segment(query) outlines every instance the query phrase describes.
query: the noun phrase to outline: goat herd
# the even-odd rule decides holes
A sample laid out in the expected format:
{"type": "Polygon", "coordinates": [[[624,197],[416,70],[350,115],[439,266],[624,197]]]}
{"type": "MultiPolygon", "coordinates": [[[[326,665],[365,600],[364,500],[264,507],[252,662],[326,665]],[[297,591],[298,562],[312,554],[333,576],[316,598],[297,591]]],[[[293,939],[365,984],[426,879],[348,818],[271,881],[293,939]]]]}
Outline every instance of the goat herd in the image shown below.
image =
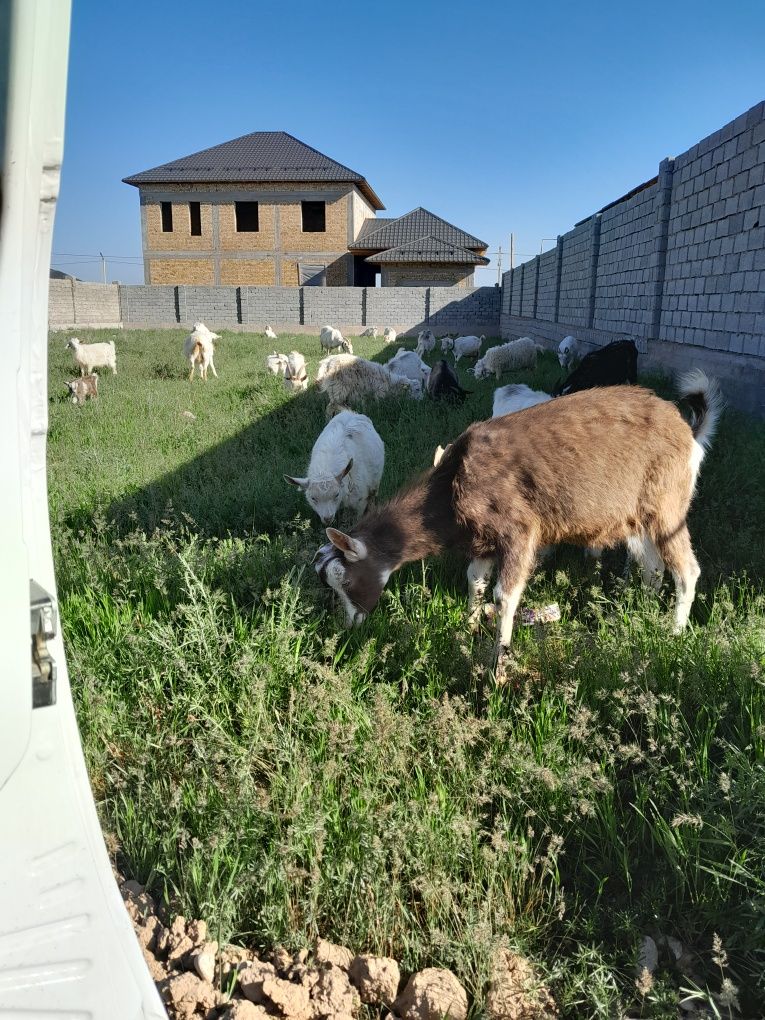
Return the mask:
{"type": "MultiPolygon", "coordinates": [[[[346,507],[360,519],[348,533],[326,526],[328,542],[317,551],[314,566],[321,580],[337,594],[349,626],[360,624],[377,603],[391,574],[404,564],[451,549],[462,549],[468,556],[469,621],[476,628],[485,612],[497,615],[495,675],[498,683],[506,679],[515,612],[536,560],[548,548],[563,542],[600,549],[624,543],[647,583],[658,588],[668,568],[675,586],[674,632],[679,633],[687,623],[699,574],[686,522],[701,462],[714,434],[722,403],[716,383],[696,368],[680,378],[677,391],[689,410],[690,425],[674,404],[637,385],[637,350],[632,340],[617,341],[583,356],[575,337],[565,337],[557,355],[568,375],[548,394],[518,383],[495,389],[492,419],[476,422],[435,455],[433,467],[382,506],[370,506],[380,486],[385,460],[384,444],[369,417],[350,409],[366,399],[392,395],[462,402],[467,394],[444,356],[431,369],[421,356],[436,349],[437,339],[429,329],[420,333],[414,352],[401,347],[385,366],[353,355],[352,345],[336,328],[324,326],[320,334],[321,350],[338,351],[319,362],[316,387],[328,396],[328,423],[314,444],[306,477],[285,476],[286,481],[300,489],[324,525],[330,525],[340,508],[346,507]],[[494,606],[483,605],[486,590],[495,569],[494,606]]],[[[473,371],[477,380],[512,370],[534,370],[541,347],[527,336],[490,348],[480,357],[483,336],[442,337],[441,353],[477,358],[473,371]]],[[[115,343],[83,345],[75,337],[68,342],[83,378],[67,383],[75,403],[98,393],[94,367],[116,367],[115,343]]],[[[192,379],[196,366],[203,380],[213,367],[215,334],[197,322],[183,344],[192,379]]],[[[291,392],[307,389],[308,375],[304,355],[296,351],[266,357],[266,366],[291,392]]],[[[388,344],[396,341],[396,332],[388,327],[382,336],[388,344]]]]}

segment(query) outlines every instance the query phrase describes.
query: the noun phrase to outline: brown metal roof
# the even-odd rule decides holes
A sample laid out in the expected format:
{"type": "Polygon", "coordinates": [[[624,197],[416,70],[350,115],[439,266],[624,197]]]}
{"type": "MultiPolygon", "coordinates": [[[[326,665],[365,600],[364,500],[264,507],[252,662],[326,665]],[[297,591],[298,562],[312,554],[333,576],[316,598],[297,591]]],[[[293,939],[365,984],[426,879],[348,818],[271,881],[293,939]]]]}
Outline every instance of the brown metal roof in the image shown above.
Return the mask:
{"type": "Polygon", "coordinates": [[[478,255],[474,252],[431,236],[427,236],[368,257],[364,261],[377,264],[388,263],[434,263],[488,265],[489,259],[478,255]]]}
{"type": "Polygon", "coordinates": [[[355,184],[375,209],[385,209],[384,205],[363,176],[312,148],[286,132],[260,130],[124,178],[123,182],[139,187],[146,184],[181,183],[246,182],[250,183],[271,182],[346,182],[355,184]]]}
{"type": "Polygon", "coordinates": [[[352,251],[367,252],[382,251],[401,246],[425,237],[433,237],[455,246],[470,249],[487,250],[488,244],[451,224],[422,207],[419,207],[396,219],[372,220],[373,224],[384,224],[365,233],[363,226],[358,238],[348,247],[352,251]]]}

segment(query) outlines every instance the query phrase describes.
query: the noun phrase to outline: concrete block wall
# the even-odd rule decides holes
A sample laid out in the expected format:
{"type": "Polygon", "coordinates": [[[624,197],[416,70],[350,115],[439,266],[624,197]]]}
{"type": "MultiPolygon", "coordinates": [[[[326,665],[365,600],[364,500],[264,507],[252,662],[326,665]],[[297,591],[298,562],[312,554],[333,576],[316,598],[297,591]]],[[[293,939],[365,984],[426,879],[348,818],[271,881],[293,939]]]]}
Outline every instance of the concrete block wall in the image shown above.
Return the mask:
{"type": "Polygon", "coordinates": [[[597,259],[597,230],[599,226],[596,217],[592,217],[562,236],[559,243],[562,247],[558,317],[560,321],[567,322],[574,326],[589,328],[592,324],[590,316],[591,307],[593,262],[597,259]]]}
{"type": "Polygon", "coordinates": [[[539,256],[539,263],[537,291],[536,317],[544,320],[555,321],[556,312],[558,287],[558,272],[559,252],[557,246],[539,256]]]}
{"type": "Polygon", "coordinates": [[[765,358],[765,103],[760,103],[675,159],[660,329],[664,340],[765,358]]]}
{"type": "Polygon", "coordinates": [[[657,228],[658,209],[657,202],[661,199],[658,181],[630,198],[602,212],[595,289],[595,309],[593,327],[607,331],[625,331],[634,336],[649,337],[652,331],[654,312],[654,290],[652,285],[658,271],[656,255],[661,238],[657,228]]]}
{"type": "Polygon", "coordinates": [[[497,287],[483,287],[474,289],[470,294],[462,299],[456,289],[436,287],[429,290],[429,316],[426,324],[438,335],[451,332],[490,336],[497,336],[499,332],[501,289],[497,287]]]}
{"type": "Polygon", "coordinates": [[[75,323],[74,302],[74,297],[72,281],[51,279],[49,286],[49,298],[48,315],[50,328],[62,327],[71,325],[75,323]]]}
{"type": "Polygon", "coordinates": [[[139,321],[149,325],[176,325],[177,321],[176,287],[167,285],[120,286],[120,298],[121,322],[128,323],[139,321]]]}
{"type": "Polygon", "coordinates": [[[536,316],[537,286],[538,277],[539,257],[537,257],[525,263],[523,267],[523,284],[521,304],[521,315],[532,318],[536,316]]]}
{"type": "Polygon", "coordinates": [[[244,326],[254,327],[256,332],[263,332],[267,325],[275,326],[281,323],[293,323],[298,324],[302,322],[302,296],[305,290],[314,288],[274,287],[249,286],[239,288],[240,296],[241,321],[244,326]]]}
{"type": "Polygon", "coordinates": [[[178,318],[181,324],[192,324],[196,321],[203,321],[207,324],[213,320],[218,326],[235,325],[240,321],[239,308],[238,288],[230,286],[194,286],[178,285],[177,290],[178,318]]]}
{"type": "MultiPolygon", "coordinates": [[[[470,292],[464,288],[395,287],[396,288],[366,288],[366,321],[358,325],[373,325],[381,330],[386,326],[391,326],[399,332],[422,329],[428,323],[429,307],[429,294],[439,290],[449,291],[456,290],[467,298],[470,292]]],[[[452,300],[459,300],[459,296],[454,296],[452,300]]]]}
{"type": "Polygon", "coordinates": [[[121,320],[119,285],[91,283],[73,280],[50,280],[49,299],[49,321],[52,328],[80,325],[91,326],[116,326],[121,320]]]}
{"type": "Polygon", "coordinates": [[[189,327],[199,319],[212,329],[229,328],[262,332],[268,324],[278,331],[317,332],[324,323],[336,326],[351,334],[368,326],[391,326],[399,332],[416,332],[428,325],[438,332],[483,333],[488,336],[499,335],[501,290],[497,287],[398,287],[392,288],[215,286],[177,285],[120,285],[82,284],[69,281],[51,281],[49,320],[50,328],[63,328],[75,325],[142,327],[189,327]]]}
{"type": "Polygon", "coordinates": [[[303,287],[303,324],[321,326],[327,324],[333,325],[338,322],[346,324],[363,323],[365,288],[345,287],[303,287]]]}
{"type": "Polygon", "coordinates": [[[696,365],[707,367],[721,378],[729,403],[765,414],[765,103],[760,103],[678,156],[661,161],[657,177],[560,236],[555,249],[504,274],[500,334],[508,339],[526,333],[556,345],[567,332],[593,347],[630,335],[653,364],[675,369],[696,365]],[[530,302],[528,286],[530,278],[536,280],[536,302],[530,302]]]}
{"type": "Polygon", "coordinates": [[[512,272],[510,287],[511,294],[510,303],[510,313],[514,315],[521,315],[521,302],[522,296],[524,267],[521,265],[512,272]]]}

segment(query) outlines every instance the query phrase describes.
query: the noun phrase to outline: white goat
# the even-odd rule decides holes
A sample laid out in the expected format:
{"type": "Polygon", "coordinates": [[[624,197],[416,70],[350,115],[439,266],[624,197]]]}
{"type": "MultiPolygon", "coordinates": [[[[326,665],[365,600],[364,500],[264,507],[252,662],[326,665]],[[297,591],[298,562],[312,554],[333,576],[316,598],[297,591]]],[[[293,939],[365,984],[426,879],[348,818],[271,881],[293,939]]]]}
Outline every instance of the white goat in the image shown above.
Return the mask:
{"type": "Polygon", "coordinates": [[[571,335],[567,335],[560,343],[558,349],[558,359],[561,366],[567,370],[572,369],[582,356],[580,347],[575,337],[571,335]]]}
{"type": "Polygon", "coordinates": [[[417,339],[416,353],[421,356],[425,353],[435,350],[436,339],[433,333],[429,328],[420,332],[417,339]]]}
{"type": "Polygon", "coordinates": [[[404,376],[418,384],[423,390],[426,386],[431,373],[430,367],[424,363],[416,352],[400,347],[394,356],[386,365],[389,371],[399,376],[404,376]]]}
{"type": "Polygon", "coordinates": [[[454,348],[454,336],[446,335],[440,338],[441,349],[443,353],[446,353],[454,348]]]}
{"type": "Polygon", "coordinates": [[[183,353],[190,366],[189,382],[193,380],[195,367],[199,366],[199,373],[201,378],[206,381],[209,368],[217,379],[217,372],[213,363],[214,349],[214,340],[220,339],[218,335],[210,331],[201,323],[195,323],[193,332],[188,335],[184,341],[183,353]]]}
{"type": "Polygon", "coordinates": [[[352,346],[350,342],[343,337],[341,331],[328,325],[322,327],[320,333],[320,341],[322,349],[330,351],[339,347],[346,353],[353,354],[352,346]]]}
{"type": "Polygon", "coordinates": [[[474,335],[457,337],[453,342],[452,348],[455,360],[455,365],[463,356],[475,357],[480,354],[481,345],[485,339],[485,336],[478,337],[474,335]]]}
{"type": "Polygon", "coordinates": [[[288,359],[286,355],[278,353],[275,351],[266,357],[266,365],[268,370],[275,375],[285,375],[288,363],[288,359]]]}
{"type": "Polygon", "coordinates": [[[94,368],[101,367],[108,367],[112,369],[113,374],[117,375],[116,362],[116,351],[114,341],[91,344],[82,344],[78,338],[72,336],[64,347],[73,351],[75,363],[79,367],[81,376],[89,375],[93,373],[94,368]]]}
{"type": "Polygon", "coordinates": [[[274,331],[270,325],[267,325],[264,332],[266,337],[273,339],[277,339],[277,335],[274,331]]]}
{"type": "Polygon", "coordinates": [[[287,363],[285,371],[284,384],[285,388],[289,391],[299,391],[306,390],[308,386],[308,376],[305,359],[301,353],[293,350],[287,357],[287,363]]]}
{"type": "Polygon", "coordinates": [[[348,404],[356,403],[368,397],[378,398],[392,395],[405,396],[421,396],[421,386],[407,378],[389,371],[385,366],[348,354],[328,356],[319,363],[316,380],[319,390],[327,394],[329,401],[326,416],[331,417],[336,411],[348,404]]]}
{"type": "Polygon", "coordinates": [[[348,410],[343,410],[327,424],[314,444],[306,477],[302,478],[284,475],[286,481],[300,489],[325,526],[330,524],[341,507],[348,507],[359,517],[365,512],[369,503],[378,491],[384,467],[385,455],[384,444],[368,417],[348,410]]]}
{"type": "Polygon", "coordinates": [[[393,328],[389,327],[385,327],[383,334],[383,338],[385,343],[393,343],[396,341],[398,334],[393,328]]]}
{"type": "Polygon", "coordinates": [[[477,379],[485,378],[494,373],[498,380],[504,371],[523,369],[534,369],[536,366],[537,354],[544,349],[538,345],[529,337],[522,337],[501,345],[490,348],[474,367],[474,374],[477,379]]]}
{"type": "Polygon", "coordinates": [[[360,334],[361,337],[367,337],[376,338],[378,334],[378,331],[376,327],[369,327],[360,334]]]}
{"type": "Polygon", "coordinates": [[[495,418],[546,402],[552,399],[550,395],[542,391],[536,391],[524,384],[511,384],[496,389],[494,393],[492,417],[495,418]]]}

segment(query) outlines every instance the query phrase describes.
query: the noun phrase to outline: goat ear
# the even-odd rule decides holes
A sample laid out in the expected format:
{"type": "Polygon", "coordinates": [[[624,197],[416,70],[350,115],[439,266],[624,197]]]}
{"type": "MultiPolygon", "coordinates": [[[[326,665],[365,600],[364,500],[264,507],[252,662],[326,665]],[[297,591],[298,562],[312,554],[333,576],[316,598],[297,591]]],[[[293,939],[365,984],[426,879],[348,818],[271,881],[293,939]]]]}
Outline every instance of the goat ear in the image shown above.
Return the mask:
{"type": "Polygon", "coordinates": [[[289,476],[284,473],[284,478],[286,482],[304,491],[308,486],[308,478],[300,478],[289,476]]]}
{"type": "Polygon", "coordinates": [[[343,471],[339,474],[335,476],[338,484],[346,477],[352,468],[353,464],[353,458],[351,457],[347,465],[343,471]]]}
{"type": "Polygon", "coordinates": [[[367,549],[363,542],[333,528],[327,528],[326,533],[329,540],[335,548],[342,552],[348,562],[354,562],[365,558],[367,554],[367,549]]]}

